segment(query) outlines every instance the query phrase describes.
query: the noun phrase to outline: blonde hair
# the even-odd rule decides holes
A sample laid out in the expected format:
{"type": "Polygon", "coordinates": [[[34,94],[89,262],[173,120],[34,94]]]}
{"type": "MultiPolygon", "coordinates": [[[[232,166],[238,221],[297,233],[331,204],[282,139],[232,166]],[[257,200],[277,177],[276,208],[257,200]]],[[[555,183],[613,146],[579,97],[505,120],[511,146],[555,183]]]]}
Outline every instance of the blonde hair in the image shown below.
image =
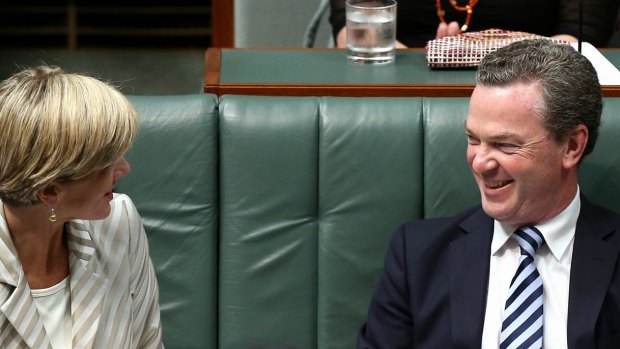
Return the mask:
{"type": "Polygon", "coordinates": [[[65,73],[58,67],[40,66],[23,70],[0,83],[0,198],[8,204],[23,206],[40,203],[37,192],[53,181],[71,180],[85,176],[93,171],[102,169],[112,164],[125,153],[133,141],[138,129],[137,113],[129,101],[113,87],[94,78],[82,75],[65,73]]]}

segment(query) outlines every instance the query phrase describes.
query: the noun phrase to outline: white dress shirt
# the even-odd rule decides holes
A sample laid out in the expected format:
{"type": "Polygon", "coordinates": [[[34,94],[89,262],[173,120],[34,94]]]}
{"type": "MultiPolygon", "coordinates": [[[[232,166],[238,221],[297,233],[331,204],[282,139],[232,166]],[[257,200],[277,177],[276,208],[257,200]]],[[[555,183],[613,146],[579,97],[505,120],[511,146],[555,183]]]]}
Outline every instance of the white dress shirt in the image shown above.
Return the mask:
{"type": "MultiPolygon", "coordinates": [[[[575,196],[567,208],[555,217],[535,226],[542,234],[546,243],[538,249],[535,258],[536,267],[543,281],[544,298],[543,307],[543,348],[567,349],[567,325],[569,286],[572,255],[576,224],[580,210],[579,187],[575,196]]],[[[520,248],[517,242],[509,237],[518,228],[495,221],[494,226],[494,233],[491,246],[490,269],[486,309],[482,339],[482,349],[499,349],[499,341],[505,304],[508,295],[510,283],[517,270],[520,254],[520,248]]]]}

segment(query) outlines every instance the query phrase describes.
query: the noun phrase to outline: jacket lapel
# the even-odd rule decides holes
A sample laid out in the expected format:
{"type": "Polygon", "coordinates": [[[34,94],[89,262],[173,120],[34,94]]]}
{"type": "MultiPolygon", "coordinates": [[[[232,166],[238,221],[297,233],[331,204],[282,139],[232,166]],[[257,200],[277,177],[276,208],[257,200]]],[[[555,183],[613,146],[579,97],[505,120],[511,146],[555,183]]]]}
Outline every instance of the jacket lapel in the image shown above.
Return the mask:
{"type": "Polygon", "coordinates": [[[461,223],[462,235],[450,244],[450,297],[452,317],[453,348],[480,348],[485,314],[490,256],[490,248],[493,232],[493,220],[483,213],[482,209],[479,209],[461,223]]]}
{"type": "Polygon", "coordinates": [[[5,335],[10,336],[10,331],[14,330],[30,348],[51,348],[49,340],[42,322],[41,322],[28,285],[25,278],[21,278],[18,283],[17,287],[13,291],[11,295],[1,306],[1,310],[13,327],[8,326],[2,330],[1,337],[5,335]]]}
{"type": "Polygon", "coordinates": [[[602,212],[591,204],[582,196],[582,206],[576,229],[571,268],[568,314],[568,348],[594,348],[596,344],[594,335],[596,323],[606,292],[614,271],[619,251],[618,247],[606,241],[609,236],[615,233],[615,227],[602,212]]]}
{"type": "Polygon", "coordinates": [[[72,221],[69,226],[67,237],[70,254],[69,258],[71,274],[71,315],[73,326],[73,348],[86,349],[92,348],[99,323],[104,296],[107,291],[107,279],[100,275],[97,269],[98,265],[95,253],[95,246],[86,226],[80,221],[72,221]]]}
{"type": "Polygon", "coordinates": [[[0,201],[0,310],[10,324],[0,329],[0,347],[4,347],[5,343],[10,343],[17,335],[31,348],[51,348],[43,323],[41,322],[28,285],[7,227],[2,203],[0,201]]]}

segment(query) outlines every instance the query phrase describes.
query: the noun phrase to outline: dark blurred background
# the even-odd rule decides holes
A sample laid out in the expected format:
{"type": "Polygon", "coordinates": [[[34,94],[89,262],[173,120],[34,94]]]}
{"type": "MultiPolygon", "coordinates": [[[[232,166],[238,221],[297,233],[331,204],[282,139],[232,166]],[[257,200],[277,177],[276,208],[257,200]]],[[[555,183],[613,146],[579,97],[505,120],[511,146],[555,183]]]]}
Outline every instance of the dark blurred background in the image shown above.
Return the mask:
{"type": "Polygon", "coordinates": [[[61,66],[65,71],[86,73],[111,82],[119,87],[125,94],[152,95],[198,93],[202,90],[205,50],[211,45],[211,0],[81,0],[3,0],[0,4],[0,78],[3,79],[26,66],[44,64],[61,66]]]}
{"type": "MultiPolygon", "coordinates": [[[[27,66],[44,64],[61,66],[65,71],[85,73],[112,82],[125,94],[140,95],[165,95],[198,93],[202,91],[206,49],[213,43],[227,47],[263,47],[299,47],[306,44],[308,25],[321,13],[315,47],[331,46],[331,29],[327,20],[328,12],[321,12],[322,0],[106,0],[0,0],[0,80],[5,78],[27,66]],[[218,29],[219,35],[213,40],[213,28],[218,29]],[[214,7],[218,9],[218,15],[212,16],[214,7]],[[230,43],[224,43],[226,37],[230,38],[230,43]]],[[[609,46],[620,47],[620,36],[616,31],[609,46]]]]}

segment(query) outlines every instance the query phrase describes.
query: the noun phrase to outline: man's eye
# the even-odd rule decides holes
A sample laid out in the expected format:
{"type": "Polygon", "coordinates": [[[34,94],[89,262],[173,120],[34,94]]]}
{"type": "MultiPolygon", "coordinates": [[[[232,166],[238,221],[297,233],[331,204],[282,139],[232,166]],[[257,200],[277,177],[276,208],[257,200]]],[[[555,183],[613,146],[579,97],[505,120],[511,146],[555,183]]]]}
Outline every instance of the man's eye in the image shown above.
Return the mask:
{"type": "Polygon", "coordinates": [[[503,151],[506,152],[510,153],[515,152],[519,149],[519,146],[514,144],[506,143],[498,143],[496,146],[503,151]]]}
{"type": "Polygon", "coordinates": [[[481,142],[475,138],[469,135],[466,135],[467,141],[469,144],[473,145],[477,145],[481,142]]]}

